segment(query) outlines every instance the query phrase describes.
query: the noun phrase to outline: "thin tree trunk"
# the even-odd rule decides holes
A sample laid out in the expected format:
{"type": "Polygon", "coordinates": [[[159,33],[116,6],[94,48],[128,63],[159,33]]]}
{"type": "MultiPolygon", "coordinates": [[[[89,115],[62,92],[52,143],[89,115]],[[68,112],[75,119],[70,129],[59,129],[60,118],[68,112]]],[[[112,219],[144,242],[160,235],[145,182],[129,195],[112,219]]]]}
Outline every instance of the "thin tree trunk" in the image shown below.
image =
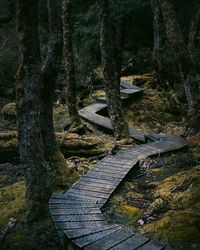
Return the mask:
{"type": "Polygon", "coordinates": [[[41,100],[40,98],[41,112],[40,116],[41,122],[41,128],[42,136],[44,147],[45,157],[46,161],[50,164],[51,173],[51,177],[55,176],[59,176],[63,173],[62,166],[66,169],[66,162],[61,152],[60,152],[56,141],[53,124],[53,99],[56,83],[60,68],[61,64],[62,56],[62,29],[61,6],[61,0],[48,0],[49,27],[49,34],[48,49],[46,58],[44,63],[42,67],[41,76],[41,100]]]}
{"type": "Polygon", "coordinates": [[[158,84],[162,84],[163,81],[162,76],[162,71],[161,52],[161,29],[162,31],[161,22],[161,13],[159,5],[158,0],[151,0],[151,4],[154,20],[153,24],[154,28],[154,39],[153,58],[153,63],[155,72],[157,76],[158,84]]]}
{"type": "Polygon", "coordinates": [[[200,95],[198,75],[197,70],[194,64],[187,46],[184,40],[184,38],[180,28],[180,26],[177,20],[174,8],[170,0],[159,0],[163,17],[165,23],[167,35],[169,42],[174,51],[175,56],[179,67],[180,73],[181,78],[184,86],[188,104],[189,108],[187,130],[187,134],[192,135],[196,134],[200,129],[200,95]]]}
{"type": "Polygon", "coordinates": [[[197,37],[198,30],[200,17],[200,1],[198,0],[196,0],[195,8],[195,12],[192,18],[190,28],[188,42],[188,48],[191,54],[193,54],[193,53],[196,48],[195,44],[197,37]]]}
{"type": "Polygon", "coordinates": [[[26,183],[27,216],[29,222],[35,221],[46,213],[47,213],[47,205],[49,192],[47,186],[47,178],[48,174],[47,167],[45,160],[42,140],[40,128],[40,115],[39,117],[40,109],[39,101],[40,95],[40,73],[41,69],[40,50],[38,28],[38,0],[17,0],[17,19],[18,33],[20,41],[21,61],[19,69],[16,76],[17,84],[17,108],[19,132],[19,146],[21,163],[24,165],[24,172],[26,183]]]}
{"type": "Polygon", "coordinates": [[[115,62],[116,66],[117,78],[120,85],[121,74],[122,64],[122,59],[123,41],[123,25],[120,21],[113,29],[114,33],[113,37],[114,41],[113,41],[115,46],[114,48],[115,58],[115,62]]]}
{"type": "Polygon", "coordinates": [[[97,0],[97,11],[99,16],[100,26],[100,32],[101,40],[100,44],[101,48],[101,54],[103,71],[105,91],[106,91],[106,95],[108,106],[108,110],[111,122],[116,140],[126,139],[130,137],[128,128],[128,124],[124,116],[122,108],[120,93],[120,86],[116,70],[114,51],[114,46],[112,43],[112,35],[110,22],[109,7],[109,0],[97,0]]]}
{"type": "Polygon", "coordinates": [[[66,78],[65,91],[67,102],[68,109],[71,122],[71,128],[79,127],[82,123],[80,117],[78,113],[77,106],[76,85],[75,73],[74,58],[72,39],[72,31],[70,23],[71,9],[71,4],[70,0],[64,0],[63,3],[63,32],[64,52],[64,56],[65,70],[66,78]]]}

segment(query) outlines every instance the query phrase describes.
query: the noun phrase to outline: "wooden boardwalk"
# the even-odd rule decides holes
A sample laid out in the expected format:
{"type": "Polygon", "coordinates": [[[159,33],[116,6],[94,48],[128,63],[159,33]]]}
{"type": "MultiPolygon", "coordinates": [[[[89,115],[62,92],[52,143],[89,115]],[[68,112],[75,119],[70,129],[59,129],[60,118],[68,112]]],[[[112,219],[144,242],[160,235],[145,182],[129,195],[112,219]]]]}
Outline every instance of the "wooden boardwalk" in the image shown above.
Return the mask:
{"type": "MultiPolygon", "coordinates": [[[[69,250],[74,249],[101,250],[106,250],[110,249],[115,250],[130,250],[134,249],[145,250],[156,250],[167,249],[167,247],[155,241],[150,239],[143,235],[130,231],[116,224],[112,224],[108,222],[100,210],[104,205],[117,187],[133,168],[137,166],[140,160],[150,156],[164,153],[182,148],[187,146],[185,139],[178,136],[164,135],[147,135],[130,128],[131,136],[137,140],[143,142],[152,141],[147,143],[143,144],[127,149],[121,151],[114,156],[108,156],[102,159],[96,166],[81,177],[67,192],[54,194],[49,201],[49,205],[50,213],[59,237],[65,248],[69,250]]],[[[111,129],[112,127],[109,118],[96,114],[107,106],[101,99],[100,101],[79,111],[80,116],[97,125],[111,129]]],[[[123,83],[122,94],[133,95],[143,90],[140,88],[123,83]]]]}

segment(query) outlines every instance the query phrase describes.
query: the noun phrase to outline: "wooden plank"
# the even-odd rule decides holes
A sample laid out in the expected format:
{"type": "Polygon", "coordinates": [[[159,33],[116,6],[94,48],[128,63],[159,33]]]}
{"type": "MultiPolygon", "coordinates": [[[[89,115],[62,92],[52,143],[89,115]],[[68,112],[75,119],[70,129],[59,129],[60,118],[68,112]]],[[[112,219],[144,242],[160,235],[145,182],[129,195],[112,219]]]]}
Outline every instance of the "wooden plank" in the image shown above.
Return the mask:
{"type": "Polygon", "coordinates": [[[77,200],[77,198],[72,195],[71,195],[64,193],[54,193],[53,195],[52,193],[51,199],[55,199],[66,200],[77,200]]]}
{"type": "Polygon", "coordinates": [[[128,168],[130,169],[124,171],[123,169],[121,170],[117,170],[117,168],[114,172],[114,169],[106,169],[108,170],[104,169],[106,170],[102,169],[98,169],[95,168],[91,171],[87,173],[92,174],[90,173],[97,175],[95,174],[100,175],[104,174],[106,175],[110,175],[120,178],[128,173],[131,168],[128,168]]]}
{"type": "Polygon", "coordinates": [[[142,159],[143,159],[147,157],[146,155],[142,155],[139,153],[124,152],[122,156],[120,155],[122,154],[118,153],[117,152],[117,156],[119,154],[120,157],[124,157],[124,158],[132,160],[132,159],[137,160],[135,164],[134,164],[132,168],[136,166],[141,158],[142,159]]]}
{"type": "MultiPolygon", "coordinates": [[[[49,205],[52,204],[81,204],[82,203],[80,199],[80,201],[66,200],[52,199],[49,200],[49,205]]],[[[88,202],[84,201],[83,204],[88,204],[88,202]]]]}
{"type": "Polygon", "coordinates": [[[90,209],[96,208],[96,203],[94,202],[90,204],[67,204],[69,203],[65,204],[66,203],[62,204],[56,203],[49,204],[49,209],[83,209],[88,208],[88,209],[92,208],[90,209]]]}
{"type": "Polygon", "coordinates": [[[113,188],[99,187],[95,187],[88,184],[83,184],[85,185],[78,183],[72,187],[79,190],[81,190],[90,191],[100,193],[107,194],[111,194],[113,192],[114,188],[112,187],[113,188]]]}
{"type": "Polygon", "coordinates": [[[93,201],[95,204],[97,202],[99,198],[91,196],[87,196],[82,194],[77,194],[81,192],[77,192],[73,190],[69,190],[71,191],[67,191],[71,194],[73,194],[81,196],[84,200],[84,198],[87,200],[93,201]]]}
{"type": "Polygon", "coordinates": [[[98,173],[90,172],[89,174],[89,172],[84,175],[91,178],[106,180],[111,180],[113,179],[120,180],[124,177],[122,176],[120,177],[114,174],[110,174],[104,173],[106,174],[102,173],[98,173]]]}
{"type": "Polygon", "coordinates": [[[105,250],[110,249],[110,248],[115,246],[121,242],[129,238],[135,234],[125,229],[121,229],[109,235],[99,240],[98,240],[91,244],[85,247],[86,250],[105,250]]]}
{"type": "Polygon", "coordinates": [[[107,184],[111,184],[111,183],[115,185],[119,185],[117,184],[121,181],[119,180],[115,180],[117,179],[113,180],[105,180],[96,178],[92,178],[88,176],[84,175],[80,178],[81,182],[82,180],[90,183],[94,183],[107,184]]]}
{"type": "Polygon", "coordinates": [[[93,227],[92,227],[81,229],[69,230],[65,230],[64,233],[68,238],[73,239],[83,236],[85,236],[93,233],[105,231],[104,230],[115,228],[120,226],[119,225],[113,224],[112,225],[108,224],[108,225],[97,227],[99,226],[93,227]]]}
{"type": "Polygon", "coordinates": [[[70,215],[67,214],[63,215],[55,215],[51,216],[53,221],[56,222],[82,222],[99,221],[105,221],[105,217],[101,214],[82,214],[70,215]]]}
{"type": "Polygon", "coordinates": [[[103,193],[92,191],[90,191],[82,189],[77,189],[73,187],[69,190],[70,193],[79,194],[86,196],[101,198],[105,198],[107,199],[110,195],[110,193],[103,193]]]}
{"type": "Polygon", "coordinates": [[[59,230],[64,230],[81,229],[89,228],[93,227],[91,228],[96,228],[96,227],[98,228],[109,224],[108,223],[105,219],[104,221],[87,221],[71,222],[55,222],[54,224],[56,229],[59,230]]]}
{"type": "Polygon", "coordinates": [[[115,162],[114,163],[110,161],[105,162],[107,161],[103,162],[101,162],[97,163],[95,167],[93,168],[99,168],[106,169],[108,168],[119,169],[119,170],[123,168],[126,169],[130,168],[130,166],[128,163],[126,166],[126,163],[121,163],[119,164],[115,162]]]}
{"type": "Polygon", "coordinates": [[[122,170],[120,169],[126,170],[131,168],[132,166],[124,164],[118,164],[110,162],[101,162],[97,163],[95,167],[94,168],[94,169],[98,168],[99,169],[111,169],[122,170]]]}
{"type": "Polygon", "coordinates": [[[141,250],[161,250],[165,248],[165,246],[164,246],[158,242],[151,240],[150,241],[138,248],[136,249],[141,250]]]}
{"type": "Polygon", "coordinates": [[[86,180],[82,179],[78,182],[78,184],[83,185],[88,185],[92,187],[100,187],[98,188],[104,187],[108,189],[112,189],[112,188],[116,187],[116,184],[115,184],[111,182],[102,183],[96,182],[92,182],[92,181],[90,182],[86,180]]]}
{"type": "Polygon", "coordinates": [[[90,191],[86,190],[81,190],[73,188],[71,188],[69,192],[75,194],[77,194],[81,192],[81,195],[93,198],[98,200],[99,198],[104,199],[109,199],[107,198],[111,195],[110,193],[108,194],[97,192],[90,191]]]}
{"type": "Polygon", "coordinates": [[[78,193],[78,192],[75,193],[69,190],[66,192],[72,195],[77,196],[79,198],[80,197],[85,203],[92,202],[90,203],[95,203],[96,201],[96,199],[92,197],[88,197],[84,196],[83,195],[78,193]]]}
{"type": "Polygon", "coordinates": [[[118,231],[121,227],[120,226],[116,228],[113,228],[99,232],[94,233],[78,238],[72,241],[75,243],[75,244],[81,248],[90,244],[105,237],[110,235],[118,231]]]}
{"type": "MultiPolygon", "coordinates": [[[[122,250],[127,249],[127,250],[131,249],[135,249],[147,242],[150,240],[146,237],[140,234],[136,233],[136,234],[122,242],[115,246],[109,249],[116,250],[122,250]]],[[[146,250],[148,250],[147,248],[146,250]]]]}
{"type": "Polygon", "coordinates": [[[128,160],[115,156],[107,156],[101,160],[101,162],[116,163],[116,164],[125,165],[132,165],[132,161],[128,160]]]}
{"type": "MultiPolygon", "coordinates": [[[[75,229],[78,229],[92,227],[96,227],[97,225],[95,221],[90,221],[88,222],[82,221],[80,222],[55,222],[54,224],[56,229],[59,230],[75,229]]],[[[102,222],[104,222],[103,220],[102,222]]],[[[106,223],[107,225],[107,222],[106,223]]]]}
{"type": "Polygon", "coordinates": [[[50,210],[51,216],[58,215],[75,215],[80,214],[78,215],[93,214],[101,214],[101,211],[97,208],[78,208],[62,209],[54,208],[50,208],[50,210]]]}

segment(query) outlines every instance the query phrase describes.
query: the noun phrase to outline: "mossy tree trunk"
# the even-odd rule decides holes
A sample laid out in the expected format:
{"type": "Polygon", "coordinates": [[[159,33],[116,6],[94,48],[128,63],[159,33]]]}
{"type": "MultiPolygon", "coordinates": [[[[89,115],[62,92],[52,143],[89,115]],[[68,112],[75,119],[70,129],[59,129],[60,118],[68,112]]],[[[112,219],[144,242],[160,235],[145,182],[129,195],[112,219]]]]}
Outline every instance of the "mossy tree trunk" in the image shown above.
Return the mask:
{"type": "Polygon", "coordinates": [[[20,66],[16,76],[17,84],[17,108],[19,132],[19,146],[21,162],[24,167],[24,172],[26,183],[27,216],[28,221],[32,222],[39,219],[42,216],[47,213],[47,204],[49,196],[49,192],[47,183],[48,175],[47,165],[46,165],[40,128],[40,85],[41,81],[40,77],[41,65],[40,50],[38,28],[38,0],[17,0],[17,24],[20,43],[20,53],[21,57],[20,66]]]}
{"type": "Polygon", "coordinates": [[[102,64],[104,80],[104,84],[108,106],[108,110],[111,122],[116,140],[126,139],[130,137],[128,128],[128,124],[124,116],[122,108],[120,92],[120,84],[118,80],[118,76],[116,68],[114,50],[114,45],[112,41],[112,34],[110,21],[109,6],[109,0],[97,0],[96,5],[97,3],[97,11],[99,16],[100,28],[100,35],[101,39],[100,43],[101,51],[102,64]]]}
{"type": "Polygon", "coordinates": [[[72,35],[72,31],[70,22],[71,10],[71,4],[70,0],[63,0],[63,33],[64,53],[65,75],[66,77],[65,92],[67,103],[70,118],[71,122],[71,128],[79,127],[82,123],[77,109],[77,97],[75,73],[74,56],[73,50],[72,35]]]}
{"type": "Polygon", "coordinates": [[[199,87],[200,85],[199,80],[198,71],[193,61],[187,45],[186,44],[179,24],[177,20],[176,15],[173,4],[172,4],[171,0],[159,0],[160,5],[166,29],[167,36],[172,48],[173,48],[177,63],[178,63],[180,75],[184,86],[185,91],[185,95],[186,95],[189,108],[188,116],[187,135],[193,135],[199,132],[200,128],[200,91],[199,87]]]}
{"type": "Polygon", "coordinates": [[[66,167],[66,162],[63,155],[60,151],[56,141],[53,124],[53,100],[56,83],[60,68],[61,65],[63,44],[62,39],[62,28],[61,5],[62,0],[48,0],[49,29],[49,33],[48,48],[46,57],[42,67],[41,74],[41,101],[40,99],[41,111],[40,116],[41,122],[41,126],[42,138],[44,146],[45,160],[49,163],[51,171],[51,177],[64,174],[64,170],[66,167]]]}

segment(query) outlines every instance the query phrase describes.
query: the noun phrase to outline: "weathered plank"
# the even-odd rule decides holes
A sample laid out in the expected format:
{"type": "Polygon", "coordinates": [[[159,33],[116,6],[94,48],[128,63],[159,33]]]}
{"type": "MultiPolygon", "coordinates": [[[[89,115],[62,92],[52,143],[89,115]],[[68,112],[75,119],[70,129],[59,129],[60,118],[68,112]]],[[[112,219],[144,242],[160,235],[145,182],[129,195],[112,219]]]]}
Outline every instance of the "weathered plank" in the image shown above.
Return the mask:
{"type": "Polygon", "coordinates": [[[79,190],[83,190],[95,192],[107,194],[111,194],[113,192],[113,188],[115,187],[110,188],[102,187],[98,187],[92,186],[88,184],[82,184],[78,183],[76,184],[72,187],[79,190]]]}
{"type": "Polygon", "coordinates": [[[51,216],[53,221],[56,222],[82,222],[99,221],[105,221],[105,217],[101,214],[80,214],[70,215],[67,214],[63,215],[53,215],[51,216]]]}
{"type": "Polygon", "coordinates": [[[118,185],[120,181],[121,180],[107,180],[96,178],[92,178],[86,175],[83,175],[80,179],[81,182],[82,180],[88,182],[94,183],[107,184],[111,184],[113,183],[114,185],[118,185]]]}
{"type": "Polygon", "coordinates": [[[105,237],[110,235],[118,231],[121,227],[120,226],[116,228],[113,228],[99,232],[98,232],[91,234],[78,238],[72,241],[78,246],[81,247],[81,248],[90,244],[105,237]]]}
{"type": "Polygon", "coordinates": [[[71,222],[55,222],[54,224],[57,230],[78,229],[84,228],[97,227],[102,225],[106,225],[108,224],[106,220],[102,221],[87,221],[71,222]]]}
{"type": "Polygon", "coordinates": [[[64,233],[68,238],[72,239],[84,236],[95,233],[104,231],[105,230],[109,229],[118,228],[119,226],[120,225],[113,224],[110,224],[106,225],[98,227],[99,226],[86,228],[81,229],[71,230],[65,230],[64,233]]]}
{"type": "Polygon", "coordinates": [[[158,242],[151,240],[149,241],[145,244],[138,248],[136,249],[141,250],[161,250],[165,248],[166,247],[158,242]]]}
{"type": "Polygon", "coordinates": [[[115,232],[98,240],[91,244],[85,247],[86,250],[105,250],[110,249],[110,248],[115,246],[121,242],[129,238],[135,234],[127,230],[122,228],[115,232]]]}
{"type": "Polygon", "coordinates": [[[94,207],[95,208],[91,208],[85,207],[87,208],[83,208],[77,207],[79,208],[74,207],[72,210],[72,208],[68,209],[64,208],[66,209],[61,208],[63,209],[57,208],[51,208],[50,206],[49,211],[50,209],[51,216],[58,215],[75,215],[80,214],[78,215],[93,214],[101,214],[101,212],[98,208],[94,207]]]}
{"type": "Polygon", "coordinates": [[[77,184],[84,185],[88,185],[92,187],[100,187],[98,188],[104,187],[108,189],[111,189],[116,187],[116,186],[115,184],[111,182],[102,183],[96,182],[94,182],[90,181],[92,182],[82,179],[81,178],[77,184]]]}
{"type": "Polygon", "coordinates": [[[70,193],[77,194],[75,193],[87,196],[101,198],[105,198],[107,199],[110,195],[110,193],[104,193],[97,191],[98,192],[93,191],[89,191],[84,189],[77,189],[72,187],[69,191],[70,193]]]}
{"type": "MultiPolygon", "coordinates": [[[[134,249],[135,249],[147,242],[150,240],[146,237],[140,234],[136,233],[136,234],[122,242],[115,246],[109,249],[115,250],[134,249]]],[[[148,250],[147,248],[146,250],[148,250]]]]}

